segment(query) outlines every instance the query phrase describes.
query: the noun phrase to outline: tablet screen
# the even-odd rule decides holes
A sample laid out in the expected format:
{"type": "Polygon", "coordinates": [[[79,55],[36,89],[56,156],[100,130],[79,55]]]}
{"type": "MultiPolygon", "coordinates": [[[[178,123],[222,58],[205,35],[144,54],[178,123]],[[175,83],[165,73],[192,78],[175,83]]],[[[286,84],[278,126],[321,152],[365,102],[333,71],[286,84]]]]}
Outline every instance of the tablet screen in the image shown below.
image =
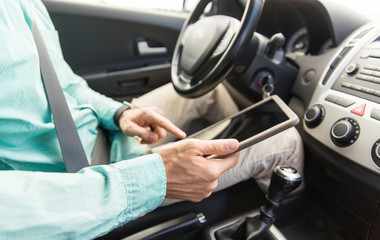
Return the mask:
{"type": "Polygon", "coordinates": [[[209,139],[217,139],[234,138],[241,142],[276,126],[287,121],[289,118],[280,106],[272,99],[255,105],[244,110],[233,116],[221,121],[202,131],[196,133],[188,138],[209,139]]]}
{"type": "Polygon", "coordinates": [[[229,124],[224,131],[215,137],[220,139],[227,138],[235,138],[240,142],[255,135],[273,127],[289,119],[288,117],[276,103],[275,101],[271,100],[255,107],[232,118],[229,124]]]}

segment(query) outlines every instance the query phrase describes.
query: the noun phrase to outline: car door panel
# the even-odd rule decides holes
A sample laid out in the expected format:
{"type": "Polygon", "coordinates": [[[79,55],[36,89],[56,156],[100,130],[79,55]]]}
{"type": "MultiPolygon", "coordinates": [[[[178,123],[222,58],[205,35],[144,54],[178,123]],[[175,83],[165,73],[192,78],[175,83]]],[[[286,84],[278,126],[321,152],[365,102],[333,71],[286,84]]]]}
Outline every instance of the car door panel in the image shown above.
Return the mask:
{"type": "Polygon", "coordinates": [[[44,2],[59,34],[63,52],[65,59],[76,73],[84,77],[92,88],[111,97],[124,99],[134,97],[151,90],[170,81],[170,63],[179,32],[187,14],[163,11],[133,10],[100,2],[90,3],[77,1],[45,0],[44,2]]]}

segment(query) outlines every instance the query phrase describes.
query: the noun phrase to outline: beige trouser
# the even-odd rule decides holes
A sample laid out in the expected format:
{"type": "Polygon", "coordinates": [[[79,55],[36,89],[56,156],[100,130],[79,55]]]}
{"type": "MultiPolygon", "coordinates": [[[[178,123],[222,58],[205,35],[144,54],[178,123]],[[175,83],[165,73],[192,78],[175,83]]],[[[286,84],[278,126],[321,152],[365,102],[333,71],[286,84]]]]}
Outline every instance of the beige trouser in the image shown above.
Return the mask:
{"type": "MultiPolygon", "coordinates": [[[[303,174],[303,149],[301,137],[294,127],[241,151],[238,164],[233,168],[225,172],[219,177],[217,191],[221,190],[249,178],[253,177],[264,192],[269,186],[271,174],[276,166],[283,165],[294,167],[303,174]]],[[[189,129],[192,122],[196,119],[203,118],[212,123],[222,119],[237,112],[238,108],[223,85],[221,84],[213,91],[197,99],[189,99],[181,97],[176,93],[171,84],[167,84],[132,101],[135,105],[142,107],[155,106],[161,109],[165,113],[166,117],[183,130],[189,129]]],[[[157,144],[163,144],[175,140],[175,136],[169,135],[157,144]]],[[[172,204],[173,201],[166,199],[162,205],[172,204]]]]}

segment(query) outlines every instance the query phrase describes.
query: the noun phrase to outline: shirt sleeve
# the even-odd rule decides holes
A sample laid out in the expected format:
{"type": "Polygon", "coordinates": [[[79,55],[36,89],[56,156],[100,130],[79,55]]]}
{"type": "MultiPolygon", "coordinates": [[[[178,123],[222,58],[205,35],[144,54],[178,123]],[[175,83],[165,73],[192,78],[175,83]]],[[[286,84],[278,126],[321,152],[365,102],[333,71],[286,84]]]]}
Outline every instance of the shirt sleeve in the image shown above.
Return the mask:
{"type": "Polygon", "coordinates": [[[160,205],[166,194],[166,178],[165,169],[161,158],[157,153],[132,160],[124,161],[106,166],[98,166],[86,168],[77,173],[54,173],[11,171],[0,171],[0,216],[0,227],[0,239],[91,239],[103,235],[111,230],[139,217],[140,215],[151,211],[160,205]]]}

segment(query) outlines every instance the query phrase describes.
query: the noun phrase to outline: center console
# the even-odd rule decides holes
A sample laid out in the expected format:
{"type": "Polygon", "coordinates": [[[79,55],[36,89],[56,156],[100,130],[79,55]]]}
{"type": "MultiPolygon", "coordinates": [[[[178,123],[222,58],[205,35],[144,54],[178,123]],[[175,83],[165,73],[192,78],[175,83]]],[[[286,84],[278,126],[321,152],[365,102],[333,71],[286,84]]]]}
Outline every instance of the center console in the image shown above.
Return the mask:
{"type": "Polygon", "coordinates": [[[332,59],[325,71],[324,77],[322,78],[315,91],[309,107],[304,116],[304,130],[314,138],[325,145],[330,149],[362,167],[380,176],[380,26],[375,24],[370,24],[361,28],[351,35],[342,45],[340,50],[332,59]]]}
{"type": "Polygon", "coordinates": [[[312,189],[313,198],[318,200],[339,222],[350,236],[346,239],[377,239],[380,235],[380,211],[378,207],[380,203],[380,23],[370,23],[357,30],[344,41],[328,63],[314,91],[308,108],[305,112],[303,123],[304,139],[309,152],[308,160],[312,162],[309,176],[313,174],[312,189]]]}

